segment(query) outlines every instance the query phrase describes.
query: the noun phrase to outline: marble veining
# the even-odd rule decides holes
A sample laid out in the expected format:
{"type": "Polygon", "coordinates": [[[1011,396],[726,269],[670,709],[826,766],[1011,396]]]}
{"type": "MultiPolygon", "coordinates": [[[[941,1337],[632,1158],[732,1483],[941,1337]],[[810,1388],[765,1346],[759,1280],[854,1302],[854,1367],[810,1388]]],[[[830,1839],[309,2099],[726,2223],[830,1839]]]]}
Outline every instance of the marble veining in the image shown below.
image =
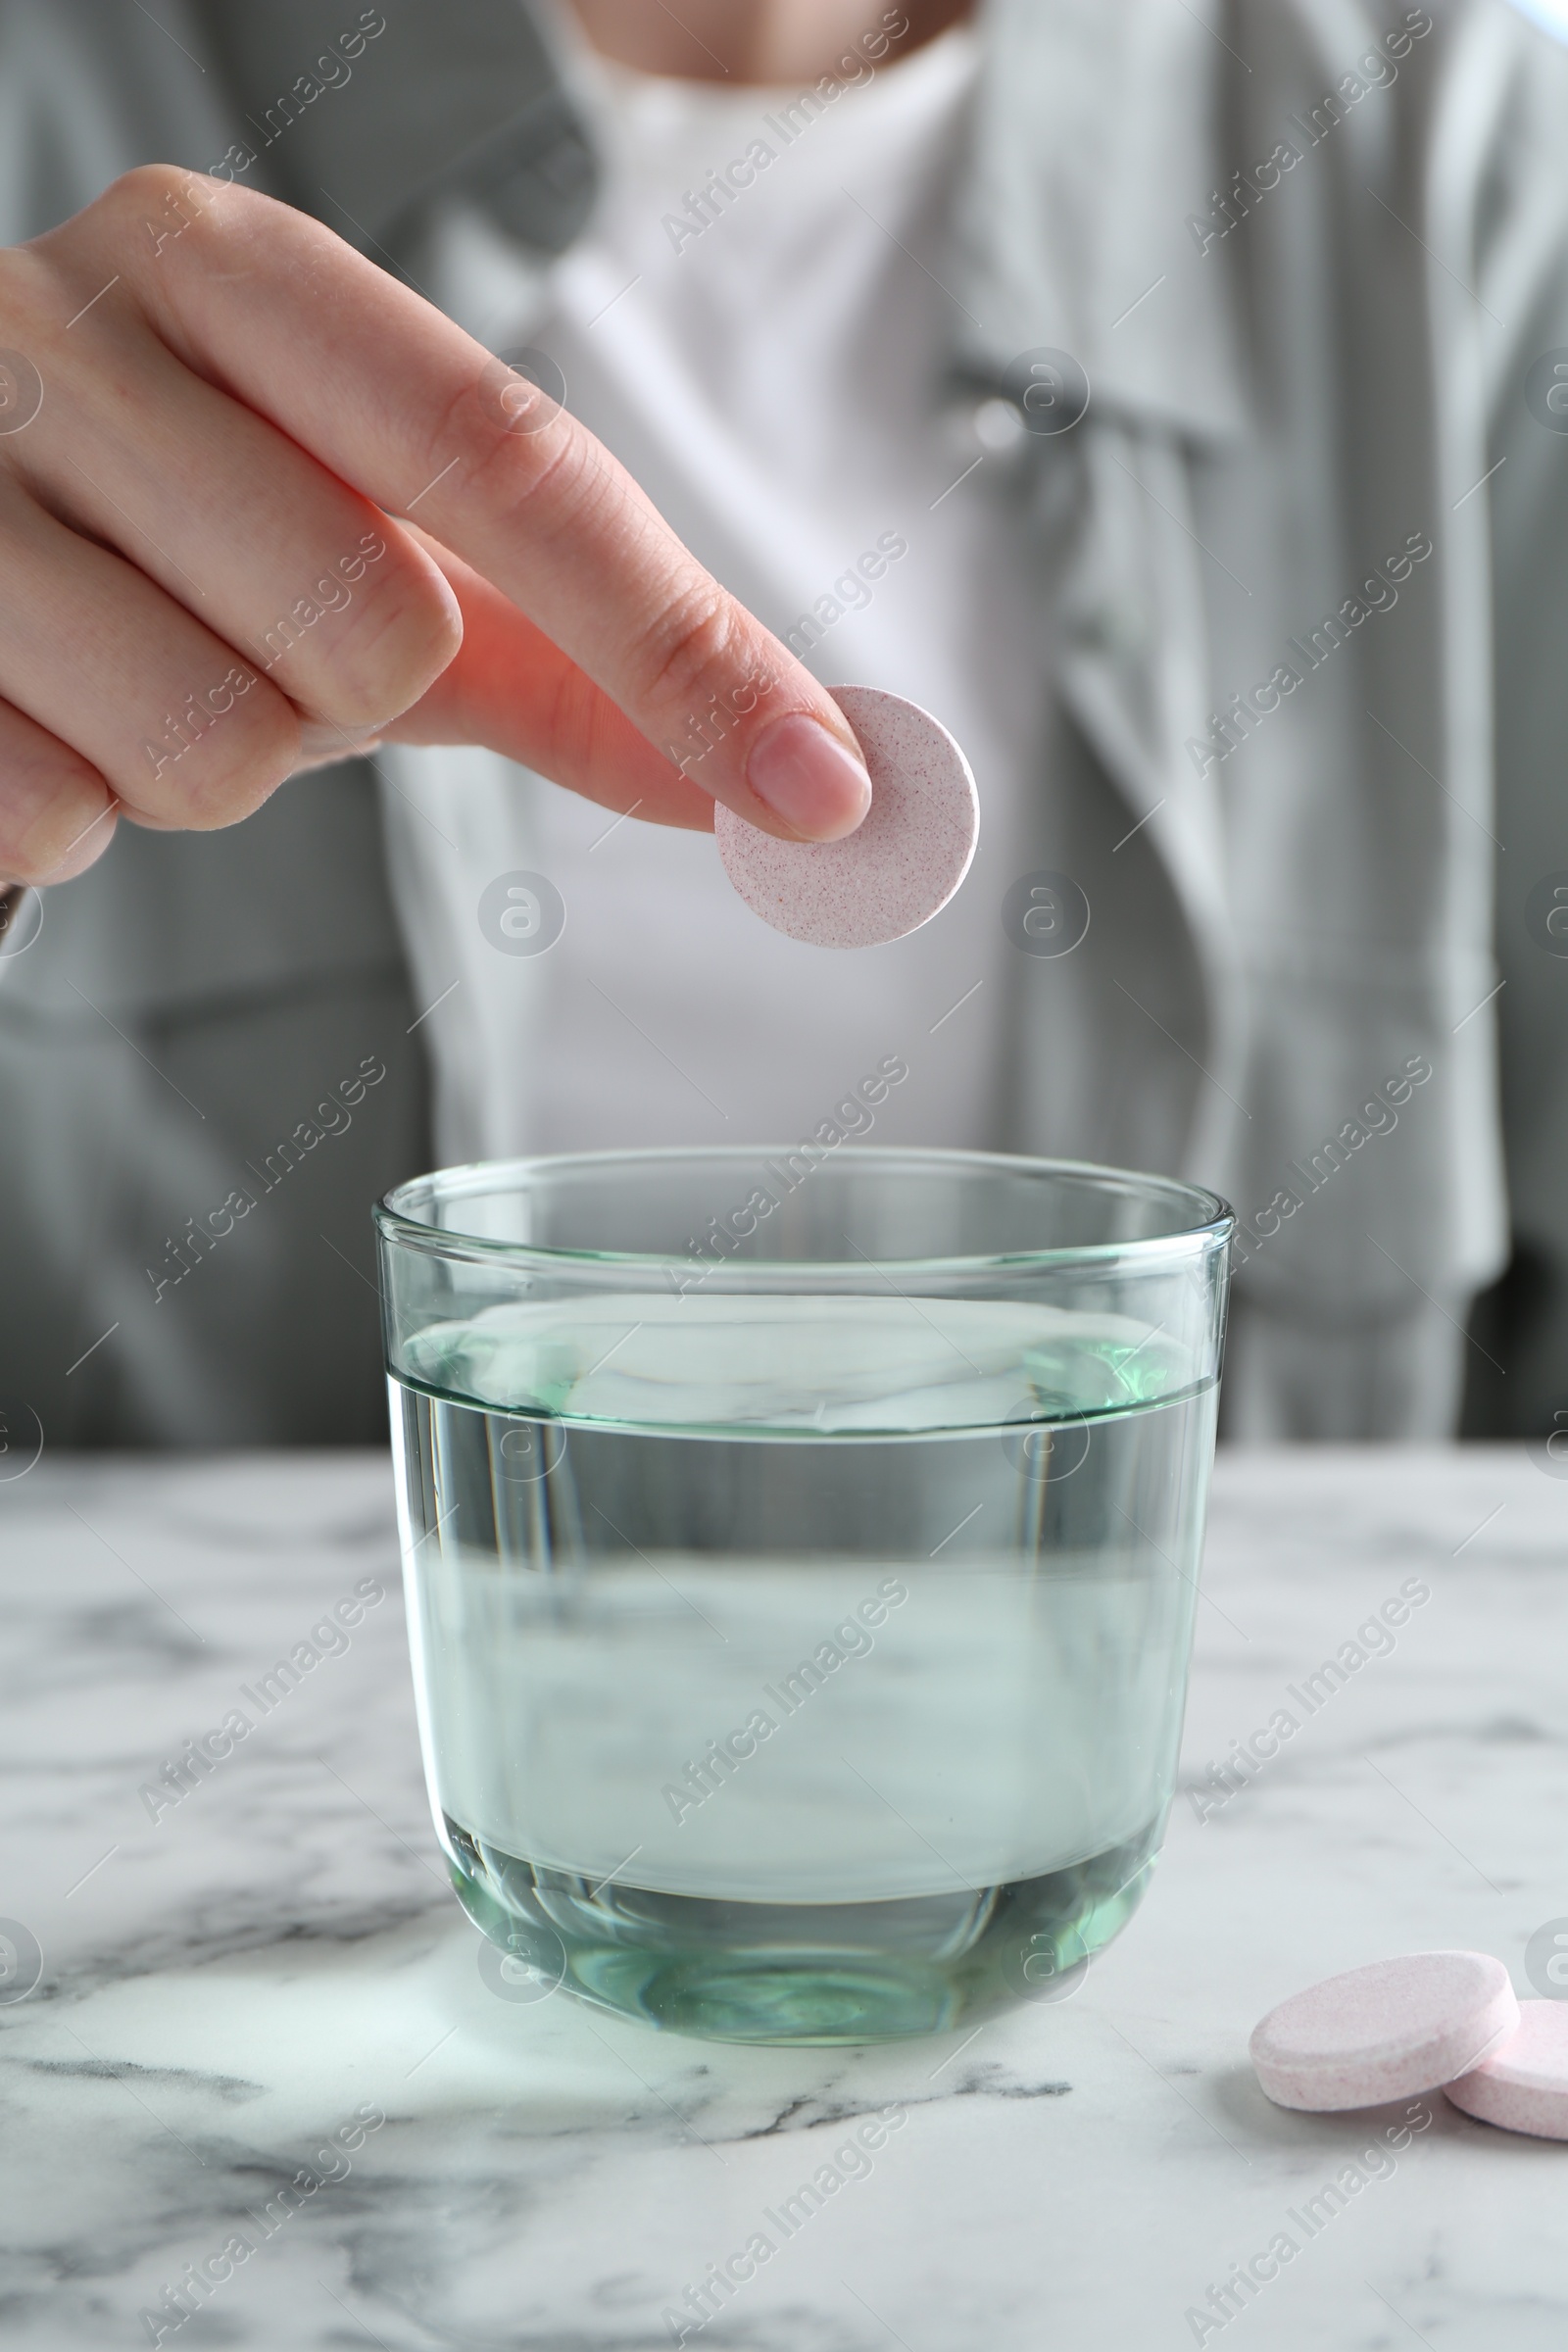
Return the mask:
{"type": "Polygon", "coordinates": [[[1558,2352],[1568,2326],[1568,2150],[1497,2133],[1434,2100],[1388,2158],[1371,2159],[1404,2116],[1292,2117],[1264,2102],[1245,2061],[1250,2027],[1282,1994],[1328,1972],[1401,1949],[1471,1944],[1503,1957],[1524,1996],[1531,1935],[1568,1912],[1568,1485],[1526,1449],[1363,1450],[1223,1456],[1218,1468],[1180,1793],[1152,1892],[1072,1999],[1032,2006],[974,2034],[871,2051],[745,2052],[655,2035],[559,1998],[514,2005],[491,1994],[437,1855],[421,1783],[397,1576],[388,1465],[374,1455],[40,1464],[0,1491],[1,1918],[21,1922],[43,1949],[37,1989],[0,2007],[0,2333],[14,2352],[163,2344],[400,2352],[649,2352],[675,2339],[664,2313],[761,2231],[772,2251],[686,2342],[739,2352],[1038,2352],[1039,2346],[1366,2351],[1423,2341],[1437,2352],[1558,2352]],[[382,1592],[271,1704],[259,1680],[368,1583],[382,1592]],[[159,1778],[235,1706],[254,1720],[208,1777],[159,1778]],[[1209,2292],[1285,2230],[1295,2256],[1225,2316],[1209,2292]],[[170,2292],[240,2239],[251,2249],[181,2322],[170,2292]],[[1302,2209],[1358,2155],[1362,2184],[1308,2236],[1302,2209]],[[1389,1643],[1355,1637],[1407,1579],[1426,1586],[1389,1643]],[[1284,1709],[1297,1721],[1261,1762],[1246,1746],[1284,1709]]]}

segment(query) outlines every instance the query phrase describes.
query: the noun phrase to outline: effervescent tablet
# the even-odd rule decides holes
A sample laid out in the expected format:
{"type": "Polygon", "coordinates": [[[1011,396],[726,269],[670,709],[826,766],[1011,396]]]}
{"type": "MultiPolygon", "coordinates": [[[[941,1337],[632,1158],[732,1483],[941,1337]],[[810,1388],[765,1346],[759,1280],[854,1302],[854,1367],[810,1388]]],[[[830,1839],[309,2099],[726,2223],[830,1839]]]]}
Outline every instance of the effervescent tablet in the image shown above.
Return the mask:
{"type": "Polygon", "coordinates": [[[1519,2029],[1480,2065],[1445,2086],[1445,2094],[1451,2103],[1473,2117],[1516,2132],[1560,2140],[1568,2139],[1568,2002],[1541,1998],[1521,2005],[1519,2029]]]}
{"type": "Polygon", "coordinates": [[[772,927],[807,945],[845,949],[886,944],[918,929],[950,902],[970,867],[978,838],[979,805],[973,775],[958,744],[941,723],[916,704],[880,689],[848,686],[829,689],[857,735],[871,778],[873,796],[869,811],[855,833],[832,843],[789,842],[763,832],[720,805],[715,811],[715,837],[726,875],[743,900],[772,927]]]}
{"type": "Polygon", "coordinates": [[[1331,1978],[1287,1999],[1267,2015],[1254,2031],[1249,2049],[1260,2083],[1268,2097],[1280,2106],[1322,2113],[1349,2110],[1437,2090],[1487,2060],[1518,2028],[1520,2012],[1504,1965],[1487,1954],[1441,1950],[1383,1961],[1331,1978]]]}

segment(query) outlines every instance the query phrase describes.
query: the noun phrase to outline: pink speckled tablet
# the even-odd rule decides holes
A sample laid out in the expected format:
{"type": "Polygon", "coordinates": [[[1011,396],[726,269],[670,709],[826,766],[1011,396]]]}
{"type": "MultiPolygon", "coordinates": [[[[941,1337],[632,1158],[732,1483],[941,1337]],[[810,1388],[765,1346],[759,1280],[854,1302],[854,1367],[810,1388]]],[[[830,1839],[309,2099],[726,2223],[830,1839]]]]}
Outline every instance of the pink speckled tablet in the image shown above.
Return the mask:
{"type": "Polygon", "coordinates": [[[1528,2001],[1520,2009],[1520,2028],[1484,2063],[1444,2087],[1446,2099],[1469,2115],[1516,2132],[1561,2140],[1568,2139],[1568,2003],[1550,1999],[1528,2001]]]}
{"type": "Polygon", "coordinates": [[[1270,2099],[1285,2107],[1319,2112],[1349,2110],[1439,2089],[1491,2056],[1518,2029],[1519,2009],[1503,1964],[1491,1956],[1465,1951],[1439,1951],[1379,1962],[1324,1981],[1278,2005],[1255,2029],[1249,2048],[1260,2084],[1270,2099]]]}
{"type": "Polygon", "coordinates": [[[915,704],[891,693],[864,687],[829,688],[856,732],[872,780],[873,800],[867,815],[854,835],[833,843],[789,843],[755,828],[721,805],[715,810],[715,836],[726,875],[748,906],[774,928],[803,943],[828,948],[861,948],[892,942],[919,928],[945,906],[959,887],[972,861],[978,837],[979,804],[972,772],[959,746],[942,724],[915,704]]]}

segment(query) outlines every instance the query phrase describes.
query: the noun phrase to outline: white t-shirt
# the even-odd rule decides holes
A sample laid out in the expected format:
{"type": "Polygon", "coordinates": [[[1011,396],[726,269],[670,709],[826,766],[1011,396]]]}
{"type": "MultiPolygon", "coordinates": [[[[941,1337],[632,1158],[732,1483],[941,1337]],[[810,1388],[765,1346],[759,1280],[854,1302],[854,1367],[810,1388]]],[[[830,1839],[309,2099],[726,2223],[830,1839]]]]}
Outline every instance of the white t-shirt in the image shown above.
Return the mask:
{"type": "Polygon", "coordinates": [[[1023,824],[1037,779],[1043,653],[1036,562],[1005,475],[948,403],[944,366],[964,289],[947,286],[943,229],[977,63],[973,35],[961,27],[811,109],[792,90],[684,83],[580,59],[578,80],[606,166],[606,192],[587,237],[548,273],[543,310],[493,235],[451,240],[435,295],[494,349],[521,340],[547,351],[565,374],[568,407],[618,456],[702,562],[782,637],[809,613],[819,634],[805,658],[821,680],[887,687],[931,708],[966,748],[982,799],[980,849],[962,891],[909,940],[856,954],[810,949],[765,928],[729,889],[711,838],[630,821],[511,769],[500,790],[486,754],[397,753],[391,766],[400,900],[428,998],[452,991],[432,1015],[444,1158],[643,1144],[751,1143],[808,1134],[859,1078],[892,1054],[909,1067],[877,1115],[878,1139],[986,1148],[1001,1140],[1010,947],[1001,927],[1001,903],[1024,857],[1023,824]],[[496,953],[475,917],[484,886],[508,869],[543,872],[566,904],[564,933],[539,956],[496,953]],[[689,204],[716,171],[726,173],[731,201],[689,204]],[[870,550],[890,559],[875,583],[855,580],[857,560],[870,550]]]}

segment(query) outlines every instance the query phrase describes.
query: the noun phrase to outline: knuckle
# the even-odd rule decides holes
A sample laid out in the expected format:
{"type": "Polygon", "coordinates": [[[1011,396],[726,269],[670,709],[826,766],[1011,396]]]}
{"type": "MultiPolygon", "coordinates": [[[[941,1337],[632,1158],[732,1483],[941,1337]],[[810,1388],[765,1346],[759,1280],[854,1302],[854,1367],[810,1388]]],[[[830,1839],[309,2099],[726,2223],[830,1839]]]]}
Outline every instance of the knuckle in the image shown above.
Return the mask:
{"type": "MultiPolygon", "coordinates": [[[[156,262],[177,239],[182,253],[215,242],[228,247],[258,201],[255,192],[230,185],[206,173],[163,162],[137,166],[115,180],[77,219],[87,229],[98,227],[102,233],[92,238],[95,262],[110,252],[124,264],[127,258],[142,266],[156,262]]],[[[144,294],[157,281],[149,275],[141,278],[144,294]]],[[[74,221],[62,232],[69,250],[74,221]]]]}
{"type": "Polygon", "coordinates": [[[220,220],[230,208],[224,200],[236,193],[203,172],[161,161],[132,168],[113,181],[82,218],[101,210],[119,225],[167,219],[173,222],[177,210],[184,209],[191,217],[220,220]]]}
{"type": "Polygon", "coordinates": [[[252,642],[261,669],[296,708],[313,717],[353,727],[384,722],[416,700],[450,662],[462,641],[462,623],[456,600],[434,564],[393,530],[365,535],[352,564],[324,567],[309,589],[252,642]]]}
{"type": "Polygon", "coordinates": [[[101,195],[56,233],[59,251],[85,266],[99,267],[107,254],[139,256],[149,242],[143,223],[169,220],[182,205],[182,191],[197,175],[165,163],[152,163],[133,168],[110,183],[101,195]]]}
{"type": "Polygon", "coordinates": [[[456,656],[462,641],[462,624],[455,598],[433,566],[416,560],[399,559],[394,552],[392,570],[377,582],[371,594],[344,615],[346,625],[332,651],[327,678],[313,700],[323,715],[353,726],[386,721],[417,699],[456,656]]]}
{"type": "Polygon", "coordinates": [[[110,805],[110,795],[98,771],[65,745],[51,745],[47,755],[8,764],[7,789],[0,793],[0,883],[44,884],[54,875],[83,835],[110,805]]]}
{"type": "Polygon", "coordinates": [[[652,703],[683,706],[694,701],[703,683],[716,671],[727,670],[736,636],[734,607],[717,583],[704,575],[668,599],[629,647],[631,673],[642,694],[652,703]]]}
{"type": "Polygon", "coordinates": [[[300,729],[297,714],[283,693],[252,672],[250,685],[198,732],[166,729],[157,740],[143,743],[135,788],[126,787],[124,797],[165,823],[190,830],[220,829],[252,813],[291,772],[298,756],[300,729]]]}
{"type": "Polygon", "coordinates": [[[563,411],[547,428],[536,432],[516,432],[499,403],[487,397],[483,375],[460,389],[443,411],[428,441],[429,473],[433,476],[457,455],[466,491],[482,490],[488,509],[501,520],[533,504],[548,486],[565,491],[582,483],[593,444],[563,411]]]}
{"type": "Polygon", "coordinates": [[[89,214],[97,210],[108,214],[136,213],[150,206],[158,207],[167,195],[179,193],[198,176],[187,169],[164,162],[155,161],[133,167],[118,176],[86,210],[89,214]]]}

